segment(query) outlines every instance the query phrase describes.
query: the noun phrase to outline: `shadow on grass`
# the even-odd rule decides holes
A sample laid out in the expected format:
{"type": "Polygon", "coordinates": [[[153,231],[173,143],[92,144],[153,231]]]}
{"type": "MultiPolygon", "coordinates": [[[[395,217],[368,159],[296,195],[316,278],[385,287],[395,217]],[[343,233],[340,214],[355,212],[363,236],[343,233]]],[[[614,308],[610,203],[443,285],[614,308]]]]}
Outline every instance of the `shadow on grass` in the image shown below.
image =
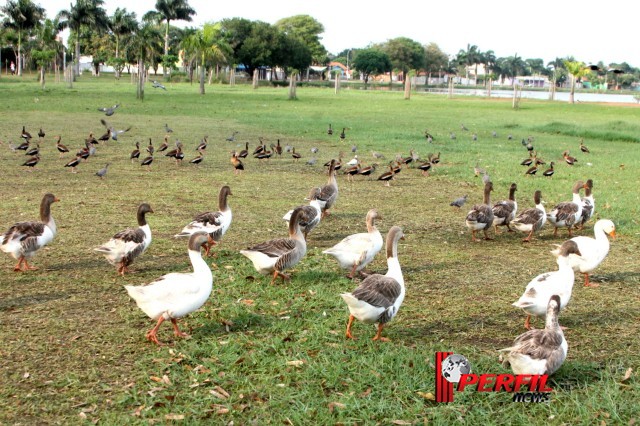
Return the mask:
{"type": "Polygon", "coordinates": [[[15,309],[49,302],[55,300],[66,299],[70,297],[65,291],[64,293],[42,293],[34,295],[23,296],[9,299],[0,300],[0,311],[10,311],[15,309]]]}

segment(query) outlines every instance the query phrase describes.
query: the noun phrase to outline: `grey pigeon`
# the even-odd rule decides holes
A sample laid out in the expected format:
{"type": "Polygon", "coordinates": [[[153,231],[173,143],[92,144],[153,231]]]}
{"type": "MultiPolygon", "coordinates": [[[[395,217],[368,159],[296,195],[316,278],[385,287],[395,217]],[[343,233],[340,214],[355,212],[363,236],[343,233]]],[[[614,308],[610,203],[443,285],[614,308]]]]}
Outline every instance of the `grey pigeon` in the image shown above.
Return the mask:
{"type": "Polygon", "coordinates": [[[315,153],[319,153],[317,152],[319,151],[317,147],[312,147],[310,150],[311,152],[315,154],[315,153]]]}
{"type": "Polygon", "coordinates": [[[98,108],[98,111],[100,111],[104,112],[106,116],[111,116],[114,114],[116,109],[121,105],[118,104],[116,104],[111,107],[108,107],[98,108]]]}
{"type": "Polygon", "coordinates": [[[155,80],[153,80],[152,83],[152,87],[154,88],[158,88],[162,89],[166,91],[167,90],[166,87],[157,81],[155,80]]]}
{"type": "Polygon", "coordinates": [[[472,141],[477,141],[478,138],[476,133],[473,133],[472,136],[472,141]]]}
{"type": "Polygon", "coordinates": [[[108,162],[106,165],[95,173],[96,176],[100,177],[100,179],[103,179],[107,173],[109,164],[108,162]]]}
{"type": "Polygon", "coordinates": [[[357,147],[356,145],[352,145],[351,150],[352,154],[353,153],[357,152],[357,147]]]}
{"type": "Polygon", "coordinates": [[[372,155],[375,159],[384,159],[385,157],[384,155],[378,152],[374,151],[373,150],[372,155]]]}
{"type": "Polygon", "coordinates": [[[131,127],[126,128],[128,129],[122,130],[117,130],[107,122],[103,119],[101,119],[101,123],[106,127],[109,132],[112,139],[116,141],[117,141],[119,135],[128,131],[131,130],[131,127]]]}
{"type": "Polygon", "coordinates": [[[229,142],[234,142],[235,140],[235,135],[239,133],[238,131],[234,131],[232,135],[226,138],[226,141],[229,142]]]}
{"type": "Polygon", "coordinates": [[[456,134],[454,132],[450,132],[450,139],[455,140],[456,138],[456,134]]]}
{"type": "Polygon", "coordinates": [[[507,138],[508,140],[512,140],[513,138],[513,137],[510,133],[507,138]]]}
{"type": "Polygon", "coordinates": [[[456,199],[450,203],[450,206],[461,208],[465,203],[467,199],[468,195],[465,195],[456,199]]]}
{"type": "Polygon", "coordinates": [[[496,131],[492,131],[492,137],[498,137],[498,135],[496,131]]]}
{"type": "Polygon", "coordinates": [[[168,133],[172,133],[173,131],[173,129],[169,128],[167,123],[166,125],[165,123],[164,129],[165,127],[165,132],[168,133]]]}
{"type": "Polygon", "coordinates": [[[312,166],[316,164],[317,160],[314,156],[313,158],[310,158],[306,163],[306,165],[308,165],[312,166]]]}
{"type": "Polygon", "coordinates": [[[467,129],[466,126],[463,124],[461,124],[461,130],[466,131],[468,131],[468,127],[467,129]]]}

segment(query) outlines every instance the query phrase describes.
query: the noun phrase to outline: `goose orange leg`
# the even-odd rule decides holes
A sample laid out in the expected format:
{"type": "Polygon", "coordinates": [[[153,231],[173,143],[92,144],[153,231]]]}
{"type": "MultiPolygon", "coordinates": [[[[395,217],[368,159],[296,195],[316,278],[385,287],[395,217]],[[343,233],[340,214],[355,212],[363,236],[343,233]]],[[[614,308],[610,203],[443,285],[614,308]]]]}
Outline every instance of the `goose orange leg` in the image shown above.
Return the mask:
{"type": "Polygon", "coordinates": [[[534,329],[533,328],[530,323],[531,317],[531,315],[528,315],[525,321],[524,327],[528,330],[534,329]]]}
{"type": "Polygon", "coordinates": [[[585,280],[584,283],[584,287],[599,287],[599,284],[595,283],[591,283],[589,279],[589,275],[588,273],[584,273],[585,280]]]}
{"type": "Polygon", "coordinates": [[[385,337],[382,337],[381,334],[384,326],[382,323],[378,323],[378,327],[377,332],[375,336],[372,340],[375,341],[380,340],[378,341],[386,342],[390,341],[390,339],[385,337]]]}
{"type": "Polygon", "coordinates": [[[26,258],[23,257],[23,264],[25,268],[24,270],[38,270],[38,268],[33,266],[29,266],[29,265],[26,258]]]}
{"type": "Polygon", "coordinates": [[[352,314],[351,316],[350,314],[349,319],[347,326],[346,333],[345,335],[347,339],[351,339],[355,340],[351,333],[351,328],[355,318],[352,314]]]}
{"type": "Polygon", "coordinates": [[[521,241],[523,242],[530,242],[533,235],[533,231],[531,231],[526,238],[521,241]]]}
{"type": "Polygon", "coordinates": [[[189,335],[188,334],[181,331],[180,330],[177,324],[177,320],[175,318],[171,318],[171,320],[174,330],[174,335],[177,337],[189,337],[189,335]]]}
{"type": "Polygon", "coordinates": [[[157,345],[161,345],[157,338],[157,333],[161,325],[165,320],[163,316],[160,316],[156,325],[156,326],[146,333],[146,339],[157,344],[157,345]]]}
{"type": "Polygon", "coordinates": [[[17,264],[15,265],[14,270],[15,272],[19,272],[23,271],[22,266],[22,262],[23,264],[24,257],[21,256],[18,260],[17,264]]]}

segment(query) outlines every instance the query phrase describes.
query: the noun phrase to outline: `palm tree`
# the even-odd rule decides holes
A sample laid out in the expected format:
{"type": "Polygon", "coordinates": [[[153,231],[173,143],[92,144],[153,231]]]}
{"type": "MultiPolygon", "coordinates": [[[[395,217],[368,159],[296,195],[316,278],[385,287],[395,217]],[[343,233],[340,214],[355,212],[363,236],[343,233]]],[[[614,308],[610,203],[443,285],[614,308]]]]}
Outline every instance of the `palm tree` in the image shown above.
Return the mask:
{"type": "Polygon", "coordinates": [[[564,60],[564,66],[568,73],[572,75],[571,88],[570,90],[569,103],[574,103],[574,97],[576,81],[580,78],[588,74],[591,70],[582,62],[578,61],[564,60]]]}
{"type": "Polygon", "coordinates": [[[490,75],[491,75],[497,61],[497,59],[493,50],[488,50],[482,54],[482,63],[485,68],[485,75],[487,76],[485,79],[485,87],[490,75]]]}
{"type": "Polygon", "coordinates": [[[37,27],[35,43],[38,49],[32,49],[32,56],[40,68],[40,80],[42,89],[45,89],[45,68],[53,59],[54,63],[54,67],[57,68],[57,60],[58,56],[63,50],[62,44],[58,41],[57,36],[60,30],[59,24],[57,20],[46,19],[43,24],[37,27]]]}
{"type": "Polygon", "coordinates": [[[146,79],[146,67],[147,61],[152,60],[161,50],[162,40],[162,36],[156,25],[147,22],[137,28],[131,36],[128,48],[134,52],[134,56],[137,60],[138,68],[137,98],[144,100],[144,86],[146,79]]]}
{"type": "Polygon", "coordinates": [[[205,90],[204,83],[206,70],[208,61],[214,66],[224,62],[231,56],[232,50],[230,46],[224,41],[221,31],[221,23],[215,24],[205,24],[203,28],[187,36],[183,41],[181,45],[185,51],[185,55],[200,62],[200,73],[199,84],[200,94],[205,95],[205,90]]]}
{"type": "Polygon", "coordinates": [[[18,37],[17,72],[20,77],[22,74],[22,64],[23,60],[22,53],[22,37],[24,32],[28,32],[34,29],[44,17],[46,13],[44,8],[39,5],[34,4],[31,0],[8,0],[4,6],[0,7],[0,11],[5,15],[3,26],[15,30],[18,37]]]}
{"type": "Polygon", "coordinates": [[[477,83],[477,63],[481,62],[480,55],[480,51],[478,50],[478,46],[468,44],[466,50],[459,50],[457,57],[457,62],[465,68],[465,72],[467,80],[467,84],[469,84],[469,67],[475,65],[475,77],[477,83]]]}
{"type": "Polygon", "coordinates": [[[75,73],[80,74],[80,34],[83,29],[87,29],[90,31],[99,31],[108,29],[108,18],[105,10],[102,6],[104,5],[104,0],[77,0],[75,5],[71,5],[69,10],[62,10],[58,13],[57,18],[60,22],[61,29],[70,28],[75,34],[75,73]]]}
{"type": "MultiPolygon", "coordinates": [[[[183,20],[188,22],[192,22],[192,16],[196,14],[195,10],[188,5],[188,0],[157,0],[155,7],[156,11],[149,11],[143,16],[143,20],[147,21],[166,22],[164,50],[164,57],[166,58],[169,54],[169,33],[170,21],[175,20],[183,20]]],[[[167,74],[167,67],[163,66],[163,74],[165,78],[167,74]]]]}
{"type": "MultiPolygon", "coordinates": [[[[132,33],[136,30],[138,25],[135,12],[127,12],[127,9],[117,8],[113,15],[109,18],[108,27],[113,34],[115,39],[115,57],[116,63],[118,63],[120,58],[119,52],[120,48],[120,41],[121,37],[132,33]]],[[[120,78],[120,73],[121,65],[117,64],[116,69],[116,78],[120,78]]]]}

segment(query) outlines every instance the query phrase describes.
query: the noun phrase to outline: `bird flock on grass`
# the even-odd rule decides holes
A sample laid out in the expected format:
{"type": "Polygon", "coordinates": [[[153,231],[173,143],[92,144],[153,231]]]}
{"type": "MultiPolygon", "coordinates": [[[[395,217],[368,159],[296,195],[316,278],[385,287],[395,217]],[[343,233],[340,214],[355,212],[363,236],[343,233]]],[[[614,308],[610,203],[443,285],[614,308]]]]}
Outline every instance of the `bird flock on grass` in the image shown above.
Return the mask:
{"type": "MultiPolygon", "coordinates": [[[[605,259],[609,251],[609,236],[616,238],[615,224],[609,219],[598,220],[593,227],[594,237],[573,236],[573,230],[582,230],[594,215],[593,179],[579,180],[573,184],[570,200],[556,204],[549,212],[545,210],[540,189],[533,194],[534,206],[519,212],[516,197],[518,186],[515,182],[509,186],[508,198],[492,204],[491,193],[496,189],[488,172],[477,161],[474,168],[474,175],[483,179],[483,201],[472,206],[463,221],[471,232],[471,242],[481,241],[476,235],[481,231],[485,240],[492,240],[488,233],[492,228],[497,236],[500,226],[527,234],[522,242],[530,242],[548,221],[554,228],[553,236],[557,237],[559,228],[567,228],[568,239],[552,251],[558,270],[540,274],[529,282],[522,295],[513,305],[526,312],[525,333],[517,337],[511,347],[500,350],[502,363],[518,374],[552,374],[561,366],[567,356],[568,344],[558,320],[559,314],[570,301],[576,272],[584,274],[584,287],[594,287],[599,285],[590,281],[590,275],[605,259]],[[544,329],[533,329],[531,317],[545,317],[544,329]]],[[[440,165],[440,153],[429,153],[423,161],[413,148],[407,156],[399,153],[384,168],[379,164],[386,158],[384,154],[372,150],[373,163],[365,165],[356,145],[351,144],[351,160],[343,161],[344,151],[325,163],[328,177],[324,183],[311,188],[307,197],[308,204],[295,207],[283,216],[289,227],[287,236],[250,245],[239,252],[248,259],[258,273],[271,276],[270,284],[291,280],[290,272],[306,256],[308,236],[328,218],[339,198],[338,171],[351,183],[357,175],[370,179],[378,167],[384,171],[376,178],[388,186],[403,169],[417,168],[424,177],[440,165]]],[[[334,258],[350,279],[360,280],[355,290],[340,295],[348,307],[349,315],[345,336],[352,339],[355,320],[378,327],[373,340],[388,340],[382,336],[383,327],[395,317],[405,298],[405,283],[398,255],[399,243],[405,236],[402,227],[389,227],[385,240],[376,223],[383,218],[377,208],[370,208],[365,217],[366,231],[346,236],[321,252],[334,258]],[[368,273],[364,271],[384,246],[387,262],[387,274],[368,273]]],[[[233,218],[228,198],[233,195],[230,187],[225,185],[219,190],[217,210],[198,213],[174,237],[188,239],[187,247],[193,273],[169,273],[144,286],[125,286],[127,292],[143,312],[157,323],[145,336],[149,341],[159,344],[157,334],[162,323],[170,320],[176,337],[185,337],[176,321],[206,304],[212,290],[213,273],[201,255],[202,248],[209,257],[231,227],[233,218]]],[[[61,200],[47,192],[40,203],[40,220],[16,223],[0,236],[0,249],[17,259],[14,271],[23,272],[38,269],[29,263],[36,252],[54,240],[57,230],[52,214],[52,204],[61,200]]],[[[137,207],[137,227],[122,230],[94,250],[115,266],[117,275],[126,276],[134,260],[144,254],[151,244],[152,232],[146,216],[155,212],[147,202],[137,207]]],[[[304,157],[303,152],[288,144],[283,147],[280,140],[269,145],[260,137],[258,145],[251,151],[247,141],[243,149],[231,151],[230,163],[234,174],[239,175],[247,170],[243,161],[250,155],[259,163],[289,156],[295,163],[304,157]]],[[[143,151],[138,140],[128,158],[151,170],[154,154],[163,153],[180,164],[185,156],[183,143],[176,139],[172,150],[170,140],[174,132],[166,123],[164,141],[156,147],[151,138],[143,151]]],[[[132,127],[121,128],[101,119],[106,132],[97,139],[91,132],[73,158],[63,164],[75,174],[79,166],[97,153],[97,146],[110,140],[119,141],[132,127]]],[[[22,165],[34,171],[46,147],[45,133],[41,127],[36,141],[23,125],[20,145],[8,145],[14,152],[24,151],[29,158],[22,165]]],[[[524,176],[535,177],[538,166],[547,164],[534,146],[535,140],[530,136],[521,141],[529,156],[519,163],[528,168],[524,176]]],[[[196,147],[197,155],[188,162],[198,166],[204,160],[209,138],[205,135],[196,147]]],[[[73,151],[63,144],[61,136],[55,136],[55,147],[61,158],[73,151]]],[[[461,123],[460,130],[471,134],[470,141],[482,143],[480,134],[461,123]]],[[[111,118],[121,106],[117,103],[97,110],[111,118]]],[[[574,166],[579,161],[566,149],[561,155],[567,166],[574,166]]],[[[460,210],[469,198],[469,193],[452,201],[450,205],[460,210]]],[[[110,162],[94,173],[100,179],[106,178],[110,162]]],[[[541,175],[552,178],[555,171],[553,161],[541,175]]],[[[430,145],[437,139],[428,129],[423,134],[430,145]]],[[[347,127],[342,127],[338,141],[345,144],[347,127]]],[[[591,153],[581,139],[579,149],[584,156],[591,153]]],[[[239,132],[234,131],[225,141],[234,143],[239,132]]],[[[314,145],[310,152],[320,156],[322,149],[314,145]]],[[[306,159],[306,165],[316,165],[317,157],[306,159]]],[[[326,135],[333,138],[334,131],[330,123],[326,135]]],[[[457,140],[456,133],[449,131],[450,141],[457,140]]],[[[154,81],[155,88],[167,89],[154,81]]],[[[498,138],[498,133],[492,130],[491,137],[498,138]]]]}

